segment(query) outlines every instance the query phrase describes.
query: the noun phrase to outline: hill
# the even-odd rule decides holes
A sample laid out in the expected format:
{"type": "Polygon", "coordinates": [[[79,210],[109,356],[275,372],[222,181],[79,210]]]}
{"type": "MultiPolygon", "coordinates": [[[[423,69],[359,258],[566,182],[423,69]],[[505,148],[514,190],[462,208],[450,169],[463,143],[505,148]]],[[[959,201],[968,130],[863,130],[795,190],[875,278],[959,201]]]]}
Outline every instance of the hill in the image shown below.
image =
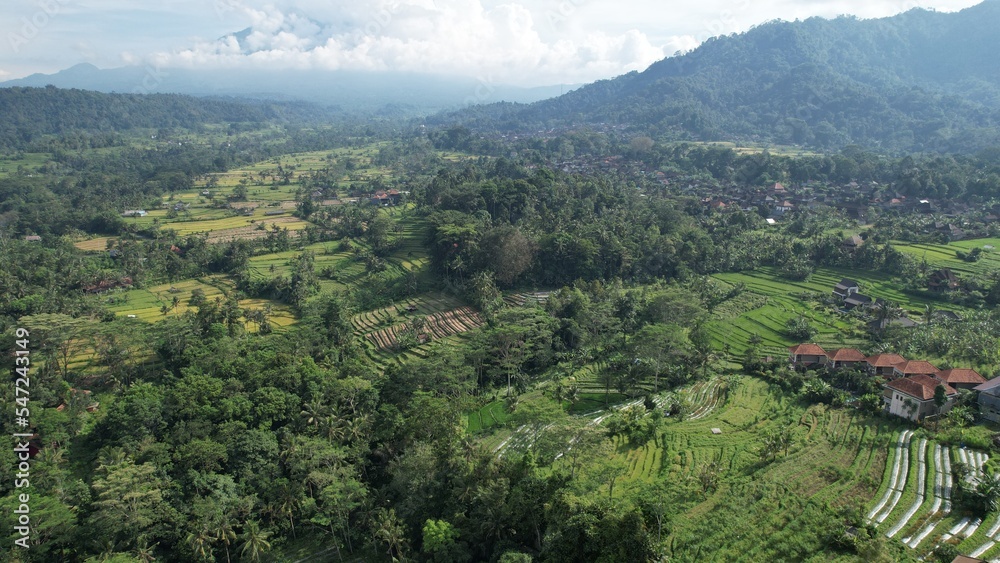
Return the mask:
{"type": "Polygon", "coordinates": [[[42,87],[50,85],[103,92],[154,93],[173,93],[200,96],[232,96],[244,99],[303,101],[326,106],[334,106],[350,113],[391,117],[414,117],[454,109],[472,104],[503,100],[514,102],[529,103],[559,95],[566,87],[558,85],[533,88],[525,88],[493,83],[473,78],[401,72],[329,71],[303,70],[270,70],[265,73],[243,69],[207,69],[154,68],[138,66],[102,69],[89,64],[79,64],[54,74],[34,74],[23,78],[0,83],[0,87],[42,87]]]}
{"type": "Polygon", "coordinates": [[[678,139],[751,141],[833,148],[851,144],[891,150],[966,151],[997,143],[996,125],[1000,122],[1000,99],[995,92],[1000,80],[1000,66],[991,55],[1000,45],[1000,39],[989,26],[1000,18],[1000,2],[991,0],[957,13],[939,13],[917,9],[887,19],[861,20],[851,17],[766,23],[742,34],[714,38],[690,53],[662,60],[643,71],[595,83],[554,99],[528,105],[494,104],[436,117],[433,124],[463,122],[476,128],[514,131],[571,125],[621,124],[646,133],[678,139]]]}
{"type": "Polygon", "coordinates": [[[205,99],[172,94],[141,95],[137,94],[109,94],[80,90],[67,90],[50,86],[43,88],[12,87],[0,89],[0,147],[20,147],[43,135],[66,134],[72,132],[104,133],[177,127],[188,129],[198,129],[210,124],[233,123],[307,123],[330,119],[336,113],[315,105],[299,102],[291,103],[205,99]]]}

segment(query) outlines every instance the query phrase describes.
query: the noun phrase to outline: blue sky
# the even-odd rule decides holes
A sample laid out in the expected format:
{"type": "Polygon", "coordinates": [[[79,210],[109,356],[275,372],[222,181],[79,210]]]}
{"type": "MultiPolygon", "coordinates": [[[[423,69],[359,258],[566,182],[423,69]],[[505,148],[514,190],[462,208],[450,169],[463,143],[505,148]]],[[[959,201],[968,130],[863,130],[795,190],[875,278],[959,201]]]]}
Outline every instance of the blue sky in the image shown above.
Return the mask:
{"type": "Polygon", "coordinates": [[[136,0],[13,0],[0,4],[0,81],[37,72],[51,73],[85,61],[103,68],[143,64],[167,67],[214,67],[400,70],[467,75],[494,82],[528,85],[587,82],[645,68],[651,63],[680,50],[691,49],[710,36],[744,31],[753,25],[778,18],[788,20],[849,14],[865,17],[885,17],[916,7],[953,11],[974,5],[980,0],[873,0],[868,2],[815,0],[703,0],[695,3],[642,0],[379,0],[359,3],[346,0],[164,0],[156,2],[136,0]],[[228,35],[249,27],[254,31],[240,42],[228,35]]]}

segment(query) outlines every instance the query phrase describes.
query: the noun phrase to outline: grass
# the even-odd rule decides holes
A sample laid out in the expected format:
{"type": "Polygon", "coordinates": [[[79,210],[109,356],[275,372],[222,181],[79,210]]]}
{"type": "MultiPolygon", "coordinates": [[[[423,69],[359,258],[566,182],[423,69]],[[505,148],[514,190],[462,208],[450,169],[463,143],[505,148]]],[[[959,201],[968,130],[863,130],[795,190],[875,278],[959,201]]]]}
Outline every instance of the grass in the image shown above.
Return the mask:
{"type": "Polygon", "coordinates": [[[470,433],[477,433],[481,431],[505,424],[509,417],[504,400],[495,400],[474,411],[467,414],[468,425],[467,428],[470,433]]]}
{"type": "Polygon", "coordinates": [[[893,242],[893,246],[900,251],[909,255],[918,261],[925,261],[931,266],[937,268],[950,268],[960,276],[980,276],[1000,269],[1000,250],[985,250],[985,246],[992,246],[996,249],[1000,249],[1000,239],[992,238],[960,241],[944,244],[893,242]],[[984,249],[979,261],[970,263],[957,258],[956,251],[967,252],[975,248],[984,249]]]}
{"type": "Polygon", "coordinates": [[[861,347],[868,341],[861,320],[837,312],[830,307],[822,304],[820,300],[831,294],[833,288],[843,277],[858,280],[864,294],[898,303],[912,318],[922,315],[929,304],[939,308],[939,301],[905,292],[899,288],[899,282],[882,273],[836,268],[820,268],[806,281],[790,281],[779,277],[773,268],[761,268],[752,272],[716,274],[713,278],[731,284],[744,283],[747,289],[743,294],[718,306],[708,327],[717,349],[726,349],[733,354],[742,354],[749,346],[749,340],[754,334],[762,338],[762,346],[774,350],[800,343],[785,334],[784,327],[787,320],[800,316],[804,316],[817,332],[812,340],[828,348],[861,347]]]}
{"type": "MultiPolygon", "coordinates": [[[[230,280],[223,276],[208,276],[198,279],[191,279],[140,289],[112,292],[104,296],[105,301],[110,301],[108,309],[120,317],[127,317],[133,315],[140,320],[148,322],[157,322],[166,318],[197,310],[188,303],[194,291],[199,288],[209,301],[223,297],[236,289],[230,280]],[[170,309],[165,315],[161,310],[165,305],[170,309]],[[175,308],[173,304],[175,296],[178,301],[175,308]]],[[[262,309],[271,305],[272,313],[270,319],[274,328],[279,329],[293,324],[296,318],[287,306],[260,299],[244,299],[239,301],[241,308],[262,309]]]]}

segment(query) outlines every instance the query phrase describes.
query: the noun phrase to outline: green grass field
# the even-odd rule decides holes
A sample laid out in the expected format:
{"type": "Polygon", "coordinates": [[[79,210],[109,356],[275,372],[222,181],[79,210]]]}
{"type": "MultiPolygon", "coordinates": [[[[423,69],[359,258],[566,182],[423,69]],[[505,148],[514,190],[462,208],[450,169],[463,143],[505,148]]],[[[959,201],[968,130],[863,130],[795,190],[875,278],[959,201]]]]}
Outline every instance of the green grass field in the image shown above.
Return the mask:
{"type": "Polygon", "coordinates": [[[817,556],[822,539],[813,535],[813,530],[836,528],[843,525],[829,519],[840,509],[866,505],[877,490],[885,468],[887,447],[899,424],[894,421],[867,418],[854,411],[816,406],[807,408],[758,380],[747,378],[715,412],[702,419],[665,424],[662,440],[628,448],[619,440],[619,454],[628,467],[624,482],[615,489],[624,495],[629,488],[658,480],[674,482],[695,478],[703,466],[715,462],[724,474],[717,490],[704,495],[691,509],[675,520],[669,541],[671,559],[688,561],[710,552],[717,561],[797,560],[817,556]],[[779,452],[773,460],[762,460],[758,453],[764,433],[790,428],[793,440],[787,454],[779,452]],[[715,436],[710,429],[718,428],[723,432],[715,436]]]}
{"type": "Polygon", "coordinates": [[[893,246],[902,252],[906,253],[919,262],[926,261],[930,266],[938,268],[950,268],[961,277],[980,275],[1000,270],[1000,245],[1000,239],[975,239],[941,244],[893,242],[893,246]],[[984,250],[979,261],[970,263],[957,258],[956,251],[968,252],[976,247],[984,250]],[[993,250],[986,248],[992,246],[993,250]]]}
{"type": "Polygon", "coordinates": [[[836,312],[833,308],[821,304],[819,300],[831,294],[833,287],[844,277],[860,282],[863,294],[897,303],[912,318],[918,318],[924,314],[926,306],[932,305],[940,309],[940,302],[903,291],[891,277],[881,273],[834,268],[820,268],[806,281],[789,281],[778,276],[772,268],[762,268],[754,272],[715,274],[715,279],[731,284],[744,283],[748,291],[734,299],[719,306],[709,326],[715,345],[718,349],[727,349],[734,354],[740,354],[748,347],[750,336],[760,335],[765,348],[776,349],[798,344],[785,334],[784,328],[787,320],[803,315],[817,331],[813,341],[830,348],[862,346],[867,340],[865,328],[860,320],[836,312]]]}

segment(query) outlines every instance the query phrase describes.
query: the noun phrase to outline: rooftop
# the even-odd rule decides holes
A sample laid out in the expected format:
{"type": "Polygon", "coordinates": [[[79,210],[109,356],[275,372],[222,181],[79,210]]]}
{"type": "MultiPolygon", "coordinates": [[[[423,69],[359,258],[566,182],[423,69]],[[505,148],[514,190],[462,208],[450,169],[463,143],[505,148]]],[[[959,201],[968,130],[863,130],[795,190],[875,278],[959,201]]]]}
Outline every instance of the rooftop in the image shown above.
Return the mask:
{"type": "Polygon", "coordinates": [[[976,384],[978,385],[986,383],[986,379],[973,369],[965,368],[955,368],[942,371],[938,373],[938,378],[947,383],[952,384],[976,384]]]}
{"type": "Polygon", "coordinates": [[[936,374],[939,370],[932,364],[926,361],[918,360],[909,360],[896,365],[893,367],[904,375],[917,374],[936,374]]]}
{"type": "Polygon", "coordinates": [[[930,400],[934,398],[935,391],[938,386],[944,387],[946,395],[951,395],[958,394],[956,390],[950,386],[926,375],[914,375],[914,376],[897,379],[887,384],[887,388],[893,389],[922,401],[930,400]]]}
{"type": "Polygon", "coordinates": [[[907,360],[898,354],[878,354],[867,358],[867,362],[874,367],[892,367],[898,364],[903,363],[907,360]]]}
{"type": "Polygon", "coordinates": [[[843,348],[834,351],[828,355],[829,359],[833,361],[838,361],[845,362],[843,361],[861,362],[866,360],[866,358],[861,352],[856,349],[850,348],[843,348]]]}
{"type": "Polygon", "coordinates": [[[827,354],[823,348],[816,344],[800,344],[796,346],[790,347],[789,350],[792,355],[809,355],[826,356],[827,354]]]}

